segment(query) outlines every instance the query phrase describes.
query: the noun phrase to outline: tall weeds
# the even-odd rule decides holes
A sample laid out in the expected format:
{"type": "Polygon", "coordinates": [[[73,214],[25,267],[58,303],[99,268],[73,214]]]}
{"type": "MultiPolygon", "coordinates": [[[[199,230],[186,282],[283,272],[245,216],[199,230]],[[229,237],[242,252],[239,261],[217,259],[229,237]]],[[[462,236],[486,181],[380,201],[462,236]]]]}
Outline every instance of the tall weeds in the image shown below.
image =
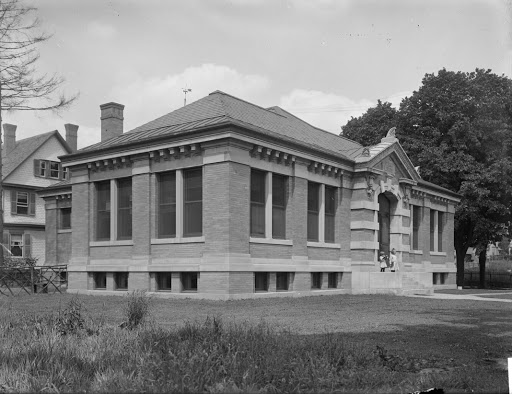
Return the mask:
{"type": "Polygon", "coordinates": [[[278,331],[263,322],[258,325],[227,323],[216,317],[210,317],[203,322],[190,322],[179,328],[171,330],[153,325],[143,325],[149,316],[150,300],[143,295],[131,294],[127,299],[127,320],[135,330],[126,330],[115,326],[103,325],[87,330],[92,321],[85,315],[78,299],[67,306],[67,313],[61,313],[61,319],[68,335],[61,335],[54,316],[28,316],[18,312],[0,310],[0,392],[33,392],[37,391],[60,392],[208,392],[213,393],[236,392],[381,392],[385,393],[408,392],[437,386],[449,391],[492,391],[507,390],[506,373],[501,381],[484,381],[481,371],[471,367],[427,375],[421,374],[414,361],[406,356],[393,354],[389,350],[347,342],[342,334],[326,334],[311,336],[300,336],[287,331],[278,331]],[[82,320],[85,328],[79,328],[82,320]]]}

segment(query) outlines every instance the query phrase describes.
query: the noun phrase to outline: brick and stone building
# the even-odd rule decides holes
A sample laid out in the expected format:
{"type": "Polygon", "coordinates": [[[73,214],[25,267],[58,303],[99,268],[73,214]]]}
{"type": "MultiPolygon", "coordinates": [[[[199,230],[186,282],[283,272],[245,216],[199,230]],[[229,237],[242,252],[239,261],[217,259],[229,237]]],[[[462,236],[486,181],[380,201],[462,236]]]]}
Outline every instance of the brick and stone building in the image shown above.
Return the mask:
{"type": "Polygon", "coordinates": [[[453,247],[454,213],[459,195],[422,179],[391,131],[377,146],[364,147],[355,142],[314,127],[278,107],[263,108],[216,90],[206,97],[123,134],[123,105],[110,103],[101,106],[101,142],[61,158],[64,166],[70,170],[70,180],[46,189],[47,227],[56,234],[49,236],[56,261],[68,260],[69,290],[99,295],[141,289],[170,297],[194,297],[215,299],[348,293],[385,293],[430,292],[434,286],[455,287],[455,269],[453,247]],[[388,255],[391,248],[397,249],[399,272],[380,272],[377,257],[381,249],[388,255]],[[59,238],[57,212],[72,207],[70,239],[59,238]]]}
{"type": "Polygon", "coordinates": [[[57,130],[28,138],[17,140],[16,135],[17,126],[5,123],[3,127],[4,131],[4,142],[2,146],[2,179],[4,216],[3,243],[5,255],[36,258],[38,265],[45,264],[45,251],[46,247],[45,232],[45,201],[37,195],[37,191],[67,179],[69,170],[63,168],[58,157],[76,151],[78,126],[70,124],[65,124],[66,134],[65,141],[57,130]]]}

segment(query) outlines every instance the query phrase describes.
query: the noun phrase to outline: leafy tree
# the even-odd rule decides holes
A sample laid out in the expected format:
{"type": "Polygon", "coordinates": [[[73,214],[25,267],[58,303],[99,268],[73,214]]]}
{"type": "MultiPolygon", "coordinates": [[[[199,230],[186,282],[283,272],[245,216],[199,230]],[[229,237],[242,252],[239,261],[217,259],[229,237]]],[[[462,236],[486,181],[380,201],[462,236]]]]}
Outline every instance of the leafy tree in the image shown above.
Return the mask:
{"type": "MultiPolygon", "coordinates": [[[[62,94],[58,95],[57,91],[63,82],[62,78],[55,75],[39,74],[35,68],[39,57],[37,49],[38,44],[47,41],[51,36],[41,31],[39,18],[32,16],[37,9],[24,5],[20,0],[1,0],[0,5],[0,131],[2,123],[2,115],[4,111],[30,111],[59,110],[67,108],[78,96],[67,97],[62,94]]],[[[0,206],[0,234],[3,234],[3,211],[0,206]]],[[[1,191],[1,149],[0,151],[0,195],[1,191]]],[[[0,253],[0,265],[3,261],[3,253],[0,253]]]]}
{"type": "MultiPolygon", "coordinates": [[[[488,242],[499,240],[507,231],[506,225],[511,219],[510,205],[512,200],[512,81],[506,77],[494,74],[489,70],[477,69],[473,72],[454,72],[443,69],[436,74],[426,74],[422,81],[422,86],[409,97],[403,100],[396,116],[397,135],[404,149],[415,164],[420,166],[422,178],[461,194],[462,199],[456,210],[455,219],[455,248],[457,255],[457,284],[462,286],[464,278],[464,258],[469,246],[486,249],[488,242]]],[[[482,280],[485,272],[485,252],[479,256],[482,280]]],[[[374,138],[374,133],[368,133],[368,139],[374,138]]]]}
{"type": "Polygon", "coordinates": [[[342,129],[342,135],[357,142],[358,142],[364,146],[369,146],[377,144],[380,142],[381,138],[385,137],[388,130],[394,126],[396,126],[396,116],[397,110],[391,106],[391,103],[387,102],[382,103],[379,99],[376,108],[371,108],[364,114],[357,118],[352,117],[342,129]]]}

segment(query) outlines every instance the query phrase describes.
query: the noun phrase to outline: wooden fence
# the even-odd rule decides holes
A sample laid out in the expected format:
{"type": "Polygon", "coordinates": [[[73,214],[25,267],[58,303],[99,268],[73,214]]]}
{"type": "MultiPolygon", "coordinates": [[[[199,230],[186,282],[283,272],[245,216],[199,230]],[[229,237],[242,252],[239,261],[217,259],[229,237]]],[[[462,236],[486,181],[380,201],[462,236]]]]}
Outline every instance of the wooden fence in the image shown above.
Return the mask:
{"type": "Polygon", "coordinates": [[[0,267],[0,295],[11,295],[13,296],[25,293],[30,294],[41,293],[61,293],[67,286],[67,265],[55,265],[53,266],[15,267],[0,267]]]}

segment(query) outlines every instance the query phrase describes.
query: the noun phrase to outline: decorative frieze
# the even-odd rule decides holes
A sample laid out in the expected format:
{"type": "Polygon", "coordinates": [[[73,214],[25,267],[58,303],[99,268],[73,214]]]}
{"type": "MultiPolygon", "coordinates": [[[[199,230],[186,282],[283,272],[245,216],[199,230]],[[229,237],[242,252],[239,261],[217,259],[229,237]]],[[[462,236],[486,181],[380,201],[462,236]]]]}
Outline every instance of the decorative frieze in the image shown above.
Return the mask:
{"type": "Polygon", "coordinates": [[[105,159],[92,162],[88,163],[87,166],[90,171],[95,172],[118,169],[132,166],[132,162],[129,157],[122,156],[124,157],[120,157],[109,159],[105,159]]]}
{"type": "Polygon", "coordinates": [[[287,166],[292,166],[295,164],[296,158],[295,156],[281,151],[269,148],[264,147],[259,145],[254,145],[253,149],[249,151],[250,156],[256,158],[270,162],[273,162],[287,166]]]}
{"type": "Polygon", "coordinates": [[[308,167],[308,171],[313,172],[311,173],[319,174],[335,178],[341,177],[342,173],[342,172],[341,168],[336,167],[319,162],[315,161],[310,161],[310,163],[308,167]]]}

